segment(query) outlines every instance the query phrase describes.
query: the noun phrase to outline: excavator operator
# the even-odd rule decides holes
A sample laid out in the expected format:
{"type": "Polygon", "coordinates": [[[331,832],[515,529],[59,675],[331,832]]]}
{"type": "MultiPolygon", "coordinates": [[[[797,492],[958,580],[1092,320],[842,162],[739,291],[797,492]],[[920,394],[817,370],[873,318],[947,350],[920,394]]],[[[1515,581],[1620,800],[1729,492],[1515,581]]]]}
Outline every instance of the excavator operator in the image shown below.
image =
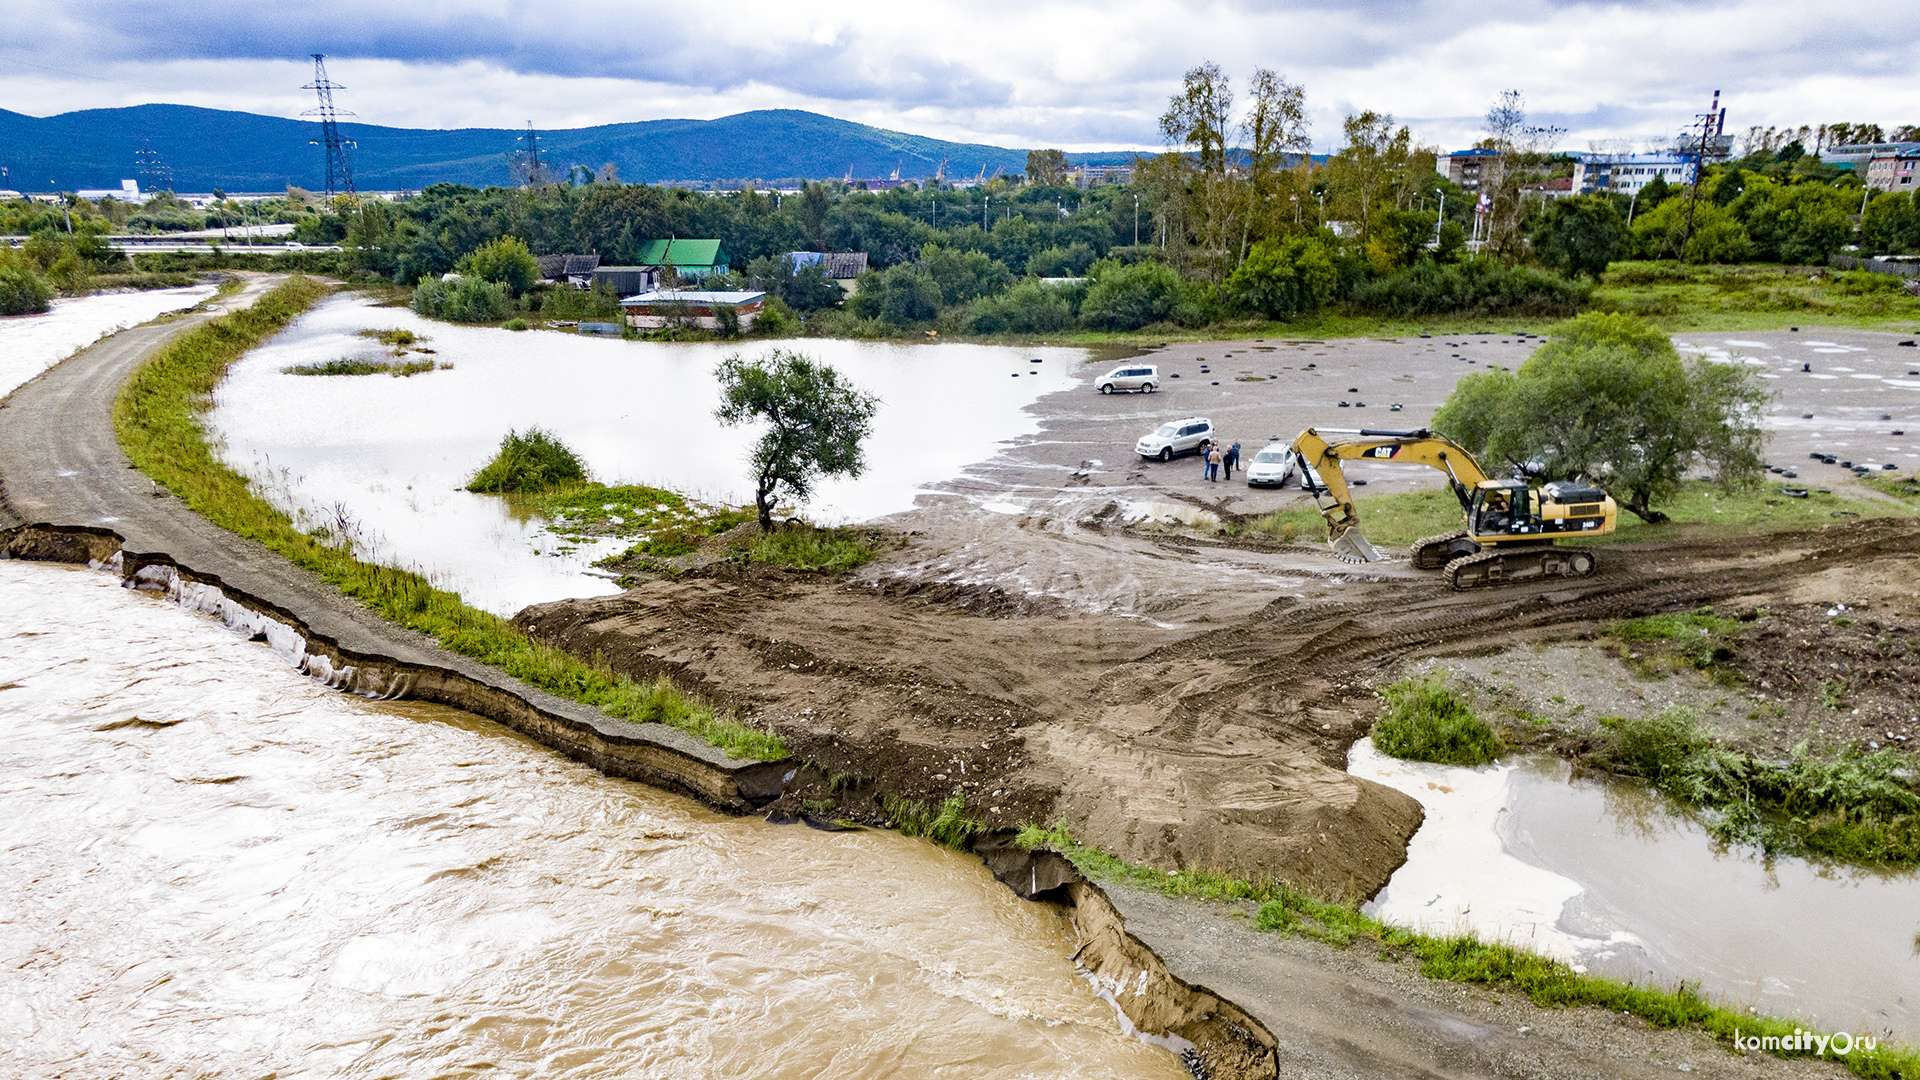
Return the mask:
{"type": "Polygon", "coordinates": [[[1509,532],[1512,526],[1511,505],[1511,496],[1509,492],[1502,490],[1490,492],[1486,497],[1479,517],[1478,528],[1479,533],[1497,535],[1509,532]]]}

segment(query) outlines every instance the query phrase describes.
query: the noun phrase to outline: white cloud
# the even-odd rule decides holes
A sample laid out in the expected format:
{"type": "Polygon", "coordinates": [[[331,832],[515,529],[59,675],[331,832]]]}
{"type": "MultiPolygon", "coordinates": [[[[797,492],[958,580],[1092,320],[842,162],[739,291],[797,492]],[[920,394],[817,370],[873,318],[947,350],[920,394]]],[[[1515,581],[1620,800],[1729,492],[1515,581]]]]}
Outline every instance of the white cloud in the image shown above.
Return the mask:
{"type": "Polygon", "coordinates": [[[332,77],[349,87],[341,102],[368,123],[425,127],[536,125],[551,128],[664,117],[708,118],[756,108],[802,108],[884,127],[967,141],[1082,148],[1155,146],[1155,117],[1189,65],[1210,58],[1241,80],[1256,66],[1272,67],[1307,87],[1320,149],[1337,141],[1341,115],[1367,107],[1396,115],[1424,142],[1452,146],[1476,139],[1486,106],[1502,88],[1521,88],[1537,118],[1570,128],[1565,144],[1672,133],[1723,89],[1731,129],[1852,119],[1920,123],[1920,7],[1909,0],[1860,0],[1844,6],[1772,0],[1590,4],[1527,0],[1497,6],[1466,0],[1414,0],[1361,4],[1049,0],[989,10],[950,1],[805,9],[772,0],[741,0],[723,10],[583,0],[564,9],[498,0],[450,0],[402,5],[370,0],[268,9],[241,0],[159,1],[134,6],[110,0],[20,0],[0,35],[0,106],[37,114],[159,100],[293,116],[307,107],[305,52],[327,51],[332,77]]]}

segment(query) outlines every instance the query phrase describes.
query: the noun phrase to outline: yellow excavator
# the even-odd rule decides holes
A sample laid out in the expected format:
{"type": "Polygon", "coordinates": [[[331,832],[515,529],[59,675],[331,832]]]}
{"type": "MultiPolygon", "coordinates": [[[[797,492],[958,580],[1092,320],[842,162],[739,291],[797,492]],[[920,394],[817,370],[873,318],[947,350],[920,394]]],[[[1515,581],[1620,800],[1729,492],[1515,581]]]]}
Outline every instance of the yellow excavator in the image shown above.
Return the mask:
{"type": "Polygon", "coordinates": [[[1599,487],[1570,481],[1551,482],[1535,488],[1524,479],[1492,480],[1468,451],[1431,430],[1307,429],[1292,443],[1298,462],[1311,465],[1321,480],[1314,494],[1329,528],[1329,540],[1335,556],[1359,564],[1384,558],[1363,535],[1342,465],[1345,460],[1424,465],[1445,472],[1465,515],[1466,529],[1416,540],[1410,550],[1415,567],[1442,570],[1452,588],[1459,590],[1542,577],[1582,577],[1592,573],[1596,562],[1591,549],[1555,547],[1555,540],[1576,536],[1600,536],[1615,531],[1618,504],[1599,487]]]}

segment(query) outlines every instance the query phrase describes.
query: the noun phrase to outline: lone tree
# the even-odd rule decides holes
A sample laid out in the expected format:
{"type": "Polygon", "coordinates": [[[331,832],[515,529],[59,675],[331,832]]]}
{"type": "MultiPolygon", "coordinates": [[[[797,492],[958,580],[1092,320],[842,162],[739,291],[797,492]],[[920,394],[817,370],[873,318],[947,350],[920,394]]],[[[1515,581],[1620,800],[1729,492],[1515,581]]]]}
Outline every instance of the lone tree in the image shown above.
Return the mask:
{"type": "Polygon", "coordinates": [[[1763,474],[1760,410],[1771,396],[1745,366],[1681,358],[1666,337],[1641,320],[1623,314],[1591,313],[1572,319],[1514,372],[1490,371],[1465,377],[1434,417],[1433,426],[1481,457],[1541,463],[1546,480],[1585,477],[1605,488],[1624,507],[1651,524],[1669,519],[1652,504],[1673,498],[1687,469],[1697,460],[1708,464],[1724,487],[1748,486],[1763,474]]]}
{"type": "Polygon", "coordinates": [[[1542,262],[1572,278],[1584,275],[1598,282],[1610,263],[1624,253],[1628,234],[1624,219],[1611,200],[1603,196],[1570,196],[1554,200],[1535,227],[1532,237],[1535,252],[1542,262]]]}
{"type": "Polygon", "coordinates": [[[858,477],[866,468],[860,443],[869,433],[879,399],[853,386],[830,366],[816,363],[800,353],[776,349],[764,359],[748,362],[736,354],[723,360],[716,371],[723,399],[715,414],[727,427],[763,420],[769,426],[749,454],[756,485],[755,501],[762,531],[772,531],[774,507],[782,494],[801,501],[809,496],[817,479],[829,476],[858,477]]]}

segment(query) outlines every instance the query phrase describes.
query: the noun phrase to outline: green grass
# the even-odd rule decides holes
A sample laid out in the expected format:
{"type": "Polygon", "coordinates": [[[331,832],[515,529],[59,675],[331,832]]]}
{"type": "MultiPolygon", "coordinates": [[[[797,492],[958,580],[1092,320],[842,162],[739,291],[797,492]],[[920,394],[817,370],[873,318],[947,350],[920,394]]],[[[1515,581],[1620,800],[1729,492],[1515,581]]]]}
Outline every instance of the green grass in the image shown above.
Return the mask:
{"type": "MultiPolygon", "coordinates": [[[[1725,1044],[1736,1035],[1780,1038],[1801,1031],[1805,1025],[1718,1006],[1701,997],[1696,987],[1684,982],[1671,989],[1576,972],[1567,964],[1508,945],[1482,942],[1472,936],[1433,936],[1382,923],[1348,905],[1319,899],[1271,879],[1251,880],[1206,870],[1166,872],[1130,863],[1079,843],[1062,825],[1049,828],[1031,825],[1021,828],[1016,841],[1027,848],[1049,847],[1062,853],[1089,879],[1177,897],[1256,904],[1251,924],[1256,930],[1308,937],[1341,949],[1360,941],[1372,945],[1381,959],[1411,961],[1427,978],[1514,991],[1543,1008],[1590,1007],[1634,1015],[1661,1029],[1700,1029],[1725,1044]]],[[[1881,1080],[1920,1080],[1920,1054],[1906,1047],[1882,1045],[1870,1050],[1859,1048],[1839,1059],[1854,1075],[1881,1080]]],[[[1813,1056],[1811,1050],[1765,1050],[1781,1058],[1813,1056]]]]}
{"type": "Polygon", "coordinates": [[[777,735],[747,726],[678,691],[668,680],[640,683],[531,640],[506,620],[463,604],[457,594],[436,588],[419,574],[360,561],[343,540],[301,531],[289,517],[253,493],[245,477],[217,461],[209,447],[201,418],[219,381],[241,356],[284,327],[327,292],[321,284],[296,276],[242,311],[207,322],[175,339],[134,373],[116,400],[114,419],[121,444],[136,467],[182,499],[188,507],[231,533],[259,542],[320,577],[391,622],[426,633],[448,649],[494,667],[526,683],[632,722],[661,722],[688,732],[739,758],[778,759],[788,754],[777,735]]]}
{"type": "Polygon", "coordinates": [[[1909,473],[1905,478],[1892,473],[1881,477],[1869,477],[1861,482],[1875,490],[1900,500],[1910,506],[1920,509],[1920,473],[1909,473]]]}
{"type": "Polygon", "coordinates": [[[1887,751],[1865,754],[1849,750],[1830,756],[1814,756],[1801,744],[1786,761],[1771,761],[1716,746],[1698,726],[1692,711],[1676,707],[1645,719],[1611,718],[1602,721],[1609,737],[1593,763],[1644,780],[1677,803],[1705,812],[1709,831],[1723,842],[1754,845],[1769,855],[1786,855],[1865,866],[1911,867],[1920,864],[1920,794],[1913,785],[1910,760],[1887,751]]]}
{"type": "MultiPolygon", "coordinates": [[[[1745,491],[1724,491],[1708,481],[1686,481],[1675,498],[1655,505],[1673,520],[1653,526],[1622,509],[1614,533],[1607,536],[1572,540],[1567,542],[1598,546],[1623,542],[1656,540],[1667,536],[1740,535],[1813,528],[1859,517],[1898,516],[1902,507],[1879,501],[1858,501],[1812,491],[1803,499],[1783,494],[1793,483],[1767,482],[1745,491]]],[[[1403,547],[1422,537],[1461,528],[1465,522],[1457,500],[1445,489],[1434,488],[1388,495],[1363,496],[1354,500],[1362,531],[1373,543],[1403,547]]],[[[1291,525],[1301,537],[1323,539],[1327,533],[1323,517],[1311,504],[1283,509],[1251,521],[1246,527],[1272,533],[1291,525]]]]}
{"type": "Polygon", "coordinates": [[[1495,759],[1504,749],[1496,732],[1472,711],[1466,699],[1438,679],[1423,681],[1405,679],[1388,686],[1381,694],[1385,704],[1371,733],[1375,746],[1383,752],[1402,759],[1462,766],[1479,766],[1495,759]]]}
{"type": "Polygon", "coordinates": [[[807,571],[843,571],[853,569],[873,559],[878,553],[876,538],[870,531],[852,528],[822,529],[797,524],[759,535],[743,549],[748,561],[780,565],[807,571]]]}
{"type": "Polygon", "coordinates": [[[359,359],[342,358],[320,363],[296,365],[281,369],[283,373],[301,376],[357,376],[385,374],[395,377],[406,377],[435,370],[437,365],[434,361],[423,359],[411,361],[379,361],[359,359]]]}
{"type": "MultiPolygon", "coordinates": [[[[1623,649],[1624,657],[1642,676],[1663,677],[1675,663],[1717,675],[1723,671],[1717,664],[1731,657],[1730,639],[1741,630],[1741,622],[1714,615],[1709,606],[1690,613],[1663,614],[1605,624],[1599,630],[1600,635],[1645,650],[1637,654],[1623,649]]],[[[1715,681],[1730,682],[1738,678],[1720,678],[1715,681]]]]}
{"type": "Polygon", "coordinates": [[[412,331],[400,328],[389,329],[365,329],[358,332],[359,336],[376,340],[386,346],[402,350],[412,347],[423,340],[412,331]]]}
{"type": "Polygon", "coordinates": [[[1828,272],[1826,268],[1753,264],[1702,266],[1685,266],[1671,262],[1629,262],[1613,264],[1594,296],[1594,308],[1642,315],[1664,331],[1773,329],[1789,325],[1910,330],[1920,324],[1920,299],[1906,294],[1892,275],[1828,272]]]}
{"type": "Polygon", "coordinates": [[[937,844],[957,850],[965,850],[971,838],[985,831],[985,824],[965,814],[966,803],[963,795],[954,795],[932,809],[924,802],[891,796],[882,797],[882,806],[889,818],[891,826],[908,837],[922,837],[937,844]]]}
{"type": "Polygon", "coordinates": [[[561,486],[579,484],[586,480],[585,466],[577,454],[550,432],[538,427],[530,427],[525,432],[511,431],[503,438],[494,457],[475,474],[466,486],[467,491],[494,494],[546,492],[561,486]]]}

